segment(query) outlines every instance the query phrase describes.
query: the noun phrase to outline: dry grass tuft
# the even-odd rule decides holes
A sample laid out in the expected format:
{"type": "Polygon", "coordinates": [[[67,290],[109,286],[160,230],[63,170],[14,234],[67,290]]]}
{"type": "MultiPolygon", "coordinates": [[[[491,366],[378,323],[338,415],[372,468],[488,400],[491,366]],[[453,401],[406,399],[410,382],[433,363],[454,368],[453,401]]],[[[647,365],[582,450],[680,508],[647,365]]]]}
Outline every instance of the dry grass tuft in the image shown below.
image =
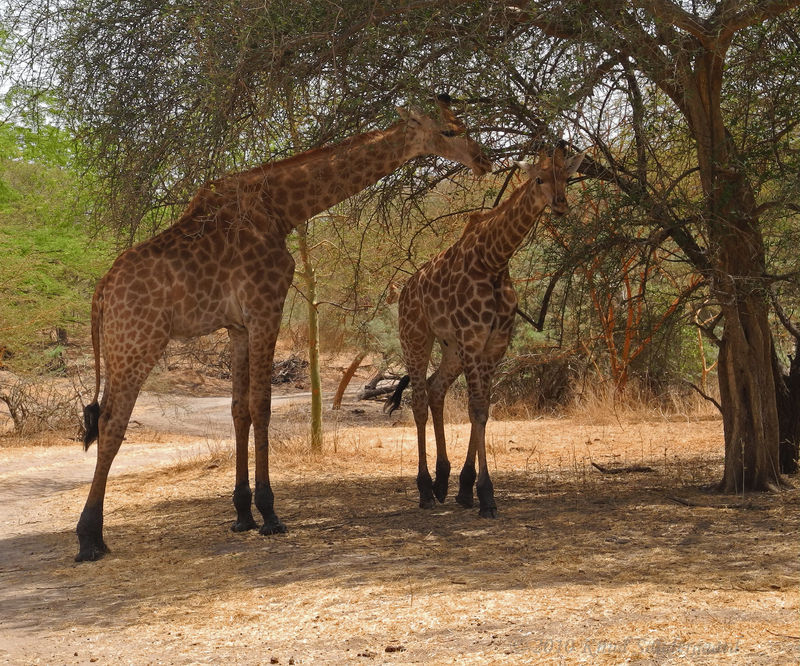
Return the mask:
{"type": "Polygon", "coordinates": [[[719,413],[711,403],[703,399],[696,392],[682,391],[671,388],[658,395],[653,395],[651,390],[645,388],[638,382],[630,381],[622,391],[608,381],[585,385],[580,392],[576,392],[571,403],[565,411],[565,417],[588,423],[610,423],[645,419],[675,419],[694,420],[706,418],[719,419],[719,413]]]}

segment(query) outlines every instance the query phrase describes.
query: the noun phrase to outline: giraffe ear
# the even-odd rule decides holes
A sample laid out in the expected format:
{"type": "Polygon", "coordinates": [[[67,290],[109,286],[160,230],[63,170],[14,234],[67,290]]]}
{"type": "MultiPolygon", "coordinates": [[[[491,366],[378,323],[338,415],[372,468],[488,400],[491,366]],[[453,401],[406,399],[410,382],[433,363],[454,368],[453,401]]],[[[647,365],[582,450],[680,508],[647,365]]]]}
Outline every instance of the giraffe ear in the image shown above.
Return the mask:
{"type": "Polygon", "coordinates": [[[574,156],[568,160],[565,166],[566,177],[568,178],[576,173],[582,162],[585,155],[585,151],[574,156]]]}

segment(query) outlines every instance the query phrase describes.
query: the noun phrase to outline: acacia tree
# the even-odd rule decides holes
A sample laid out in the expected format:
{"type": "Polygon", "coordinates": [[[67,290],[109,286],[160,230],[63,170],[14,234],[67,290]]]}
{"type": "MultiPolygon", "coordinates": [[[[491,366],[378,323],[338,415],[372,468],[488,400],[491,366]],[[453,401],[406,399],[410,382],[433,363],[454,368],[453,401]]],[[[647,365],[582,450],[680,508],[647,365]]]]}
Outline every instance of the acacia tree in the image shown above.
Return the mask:
{"type": "MultiPolygon", "coordinates": [[[[472,128],[480,117],[498,158],[529,155],[540,140],[569,131],[574,144],[597,143],[599,153],[582,168],[584,174],[613,183],[637,225],[650,228],[649,241],[679,255],[702,277],[723,317],[709,333],[719,344],[719,378],[726,451],[722,490],[769,489],[781,484],[778,468],[779,430],[767,288],[780,277],[791,290],[797,285],[796,261],[779,274],[766,271],[784,261],[763,224],[789,220],[797,200],[796,155],[799,53],[797,0],[682,2],[666,0],[556,2],[423,0],[411,3],[384,3],[368,0],[272,2],[214,0],[173,4],[144,0],[121,4],[110,0],[40,0],[26,4],[16,17],[41,63],[36,72],[49,71],[100,181],[105,184],[116,223],[133,229],[156,208],[180,203],[204,177],[285,153],[287,90],[303,89],[316,111],[299,130],[307,147],[363,129],[365,122],[385,122],[398,98],[421,100],[444,87],[462,98],[472,128]],[[619,152],[600,130],[618,99],[634,130],[629,152],[619,152]],[[660,125],[650,122],[651,113],[665,119],[660,125]],[[656,151],[670,151],[669,165],[656,151]]],[[[372,192],[404,196],[404,211],[414,210],[416,197],[453,172],[439,162],[433,168],[400,170],[372,192]]],[[[640,238],[640,233],[620,233],[614,242],[640,238]]],[[[395,208],[373,202],[370,209],[391,211],[395,208]]]]}
{"type": "Polygon", "coordinates": [[[737,32],[780,14],[799,3],[791,1],[754,4],[723,2],[704,14],[665,0],[654,0],[629,9],[614,3],[583,3],[586,10],[576,17],[551,6],[543,19],[542,7],[525,7],[527,14],[546,34],[593,45],[654,83],[681,113],[695,142],[698,173],[704,197],[701,222],[708,244],[702,262],[712,292],[723,314],[723,331],[719,341],[719,383],[725,435],[726,465],[720,488],[726,492],[779,487],[778,422],[772,366],[772,343],[765,286],[766,260],[758,207],[751,182],[741,163],[740,152],[722,112],[722,96],[726,57],[737,32]]]}

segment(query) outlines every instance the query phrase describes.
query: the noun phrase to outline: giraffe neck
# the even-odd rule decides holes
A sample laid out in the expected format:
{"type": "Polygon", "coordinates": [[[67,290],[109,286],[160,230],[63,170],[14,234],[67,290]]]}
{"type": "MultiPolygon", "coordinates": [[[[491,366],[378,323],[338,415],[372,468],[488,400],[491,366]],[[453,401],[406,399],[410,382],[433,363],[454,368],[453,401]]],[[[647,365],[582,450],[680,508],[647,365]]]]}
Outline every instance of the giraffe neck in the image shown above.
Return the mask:
{"type": "Polygon", "coordinates": [[[279,218],[281,228],[287,233],[294,227],[373,184],[408,160],[422,153],[406,139],[407,124],[400,122],[385,130],[365,133],[331,146],[312,150],[282,161],[267,164],[241,175],[261,188],[262,198],[269,209],[279,218]]]}
{"type": "Polygon", "coordinates": [[[508,199],[496,208],[488,212],[485,221],[479,228],[479,238],[476,244],[482,251],[484,264],[491,269],[499,271],[505,268],[534,226],[546,205],[533,181],[528,181],[525,185],[516,189],[508,199]]]}

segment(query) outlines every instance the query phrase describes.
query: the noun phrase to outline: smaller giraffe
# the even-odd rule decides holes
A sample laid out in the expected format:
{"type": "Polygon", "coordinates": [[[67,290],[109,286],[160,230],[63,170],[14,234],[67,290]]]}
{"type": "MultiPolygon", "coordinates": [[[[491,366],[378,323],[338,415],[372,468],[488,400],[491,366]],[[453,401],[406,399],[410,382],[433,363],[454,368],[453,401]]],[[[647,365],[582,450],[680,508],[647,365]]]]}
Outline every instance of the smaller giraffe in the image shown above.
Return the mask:
{"type": "Polygon", "coordinates": [[[495,518],[497,510],[486,459],[485,430],[489,409],[490,388],[497,365],[504,355],[510,340],[518,299],[508,272],[508,264],[547,205],[559,217],[568,211],[565,193],[566,180],[576,172],[583,158],[583,153],[566,160],[560,145],[551,157],[541,153],[538,164],[516,163],[528,176],[527,182],[515,190],[502,204],[488,211],[472,214],[459,240],[420,268],[406,283],[399,297],[399,325],[401,345],[408,372],[386,404],[390,412],[399,406],[402,392],[410,380],[412,388],[412,407],[417,430],[419,461],[417,480],[421,508],[433,508],[434,497],[442,503],[446,496],[450,470],[443,424],[444,394],[462,370],[467,380],[471,431],[466,460],[461,472],[457,502],[464,507],[473,506],[473,486],[476,482],[480,516],[495,518]],[[432,481],[428,470],[426,452],[426,425],[429,407],[431,412],[437,449],[436,480],[432,481]],[[442,358],[437,370],[426,379],[434,339],[440,342],[442,358]],[[478,474],[475,469],[476,453],[478,458],[478,474]]]}

